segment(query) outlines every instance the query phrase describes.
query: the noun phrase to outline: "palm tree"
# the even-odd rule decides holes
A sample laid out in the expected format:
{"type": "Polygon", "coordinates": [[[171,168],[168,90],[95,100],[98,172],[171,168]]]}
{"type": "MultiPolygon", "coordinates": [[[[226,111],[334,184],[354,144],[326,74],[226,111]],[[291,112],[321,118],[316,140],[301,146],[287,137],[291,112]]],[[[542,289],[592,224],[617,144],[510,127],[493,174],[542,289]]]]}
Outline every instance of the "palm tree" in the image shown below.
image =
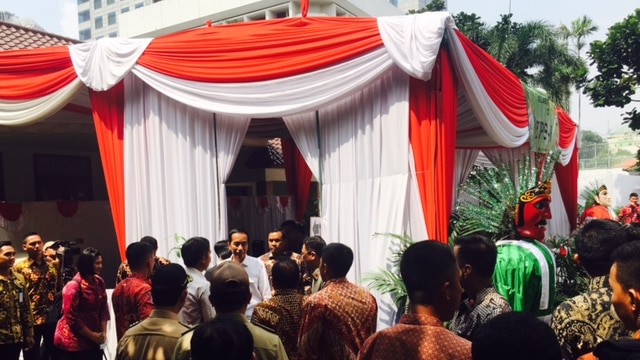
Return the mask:
{"type": "MultiPolygon", "coordinates": [[[[568,48],[570,40],[573,39],[575,45],[576,55],[581,59],[581,51],[586,45],[585,38],[591,35],[600,28],[594,23],[592,19],[585,15],[572,21],[570,28],[565,25],[560,25],[558,30],[561,39],[568,48]]],[[[583,86],[583,84],[577,84],[576,89],[578,93],[578,122],[581,123],[581,95],[580,90],[583,86]]]]}

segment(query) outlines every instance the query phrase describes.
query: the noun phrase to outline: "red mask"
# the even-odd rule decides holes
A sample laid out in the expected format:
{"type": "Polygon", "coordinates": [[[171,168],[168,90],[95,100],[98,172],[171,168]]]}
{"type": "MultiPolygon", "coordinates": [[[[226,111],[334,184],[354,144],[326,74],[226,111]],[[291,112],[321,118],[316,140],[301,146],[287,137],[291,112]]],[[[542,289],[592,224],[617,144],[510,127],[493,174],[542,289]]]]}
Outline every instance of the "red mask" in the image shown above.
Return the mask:
{"type": "Polygon", "coordinates": [[[521,196],[515,214],[516,228],[520,237],[527,239],[535,239],[540,241],[544,240],[546,228],[547,220],[552,218],[549,204],[551,200],[550,194],[551,190],[551,185],[548,181],[547,183],[542,183],[531,189],[521,196]]]}

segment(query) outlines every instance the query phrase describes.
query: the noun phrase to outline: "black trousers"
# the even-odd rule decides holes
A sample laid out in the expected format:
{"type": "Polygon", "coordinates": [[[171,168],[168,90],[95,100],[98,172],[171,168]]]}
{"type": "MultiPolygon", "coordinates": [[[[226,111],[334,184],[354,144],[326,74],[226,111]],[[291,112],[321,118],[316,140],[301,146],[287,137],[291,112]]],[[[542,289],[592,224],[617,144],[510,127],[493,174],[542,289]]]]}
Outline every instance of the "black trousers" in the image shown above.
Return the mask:
{"type": "Polygon", "coordinates": [[[22,348],[22,344],[0,344],[0,350],[1,358],[4,360],[18,360],[20,355],[20,352],[22,348]]]}
{"type": "Polygon", "coordinates": [[[62,360],[103,360],[103,351],[100,349],[96,350],[80,351],[67,351],[58,349],[57,356],[62,360]]]}
{"type": "Polygon", "coordinates": [[[45,350],[45,347],[41,347],[41,343],[45,329],[45,325],[36,325],[33,327],[34,331],[34,346],[29,350],[23,350],[23,356],[24,360],[43,360],[48,359],[48,354],[41,354],[41,351],[45,350]]]}

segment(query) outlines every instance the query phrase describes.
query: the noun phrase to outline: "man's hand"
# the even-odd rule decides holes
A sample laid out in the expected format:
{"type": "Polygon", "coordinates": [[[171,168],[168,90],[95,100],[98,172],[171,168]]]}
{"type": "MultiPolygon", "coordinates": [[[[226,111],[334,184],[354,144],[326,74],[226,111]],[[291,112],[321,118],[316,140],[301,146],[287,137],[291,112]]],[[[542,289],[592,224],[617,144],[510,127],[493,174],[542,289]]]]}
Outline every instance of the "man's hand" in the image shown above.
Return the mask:
{"type": "Polygon", "coordinates": [[[35,341],[33,336],[27,336],[25,339],[24,346],[23,346],[25,350],[29,350],[35,345],[35,341]]]}

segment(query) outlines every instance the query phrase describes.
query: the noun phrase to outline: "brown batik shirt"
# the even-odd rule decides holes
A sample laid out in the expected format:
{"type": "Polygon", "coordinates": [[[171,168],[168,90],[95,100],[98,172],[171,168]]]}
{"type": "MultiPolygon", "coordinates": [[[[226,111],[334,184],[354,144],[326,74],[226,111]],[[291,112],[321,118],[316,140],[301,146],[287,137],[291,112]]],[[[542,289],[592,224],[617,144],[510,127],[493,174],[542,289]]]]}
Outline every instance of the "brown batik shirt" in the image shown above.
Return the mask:
{"type": "Polygon", "coordinates": [[[19,263],[14,266],[14,271],[22,275],[27,283],[29,290],[28,294],[31,308],[33,313],[34,321],[34,325],[41,325],[45,323],[49,310],[53,303],[56,292],[61,290],[61,285],[58,275],[58,271],[54,265],[47,262],[43,258],[41,264],[31,259],[27,259],[19,263]]]}
{"type": "Polygon", "coordinates": [[[10,276],[8,280],[0,279],[0,344],[18,344],[23,343],[25,338],[34,335],[33,330],[33,317],[31,313],[28,291],[28,286],[22,275],[11,270],[10,276]]]}

